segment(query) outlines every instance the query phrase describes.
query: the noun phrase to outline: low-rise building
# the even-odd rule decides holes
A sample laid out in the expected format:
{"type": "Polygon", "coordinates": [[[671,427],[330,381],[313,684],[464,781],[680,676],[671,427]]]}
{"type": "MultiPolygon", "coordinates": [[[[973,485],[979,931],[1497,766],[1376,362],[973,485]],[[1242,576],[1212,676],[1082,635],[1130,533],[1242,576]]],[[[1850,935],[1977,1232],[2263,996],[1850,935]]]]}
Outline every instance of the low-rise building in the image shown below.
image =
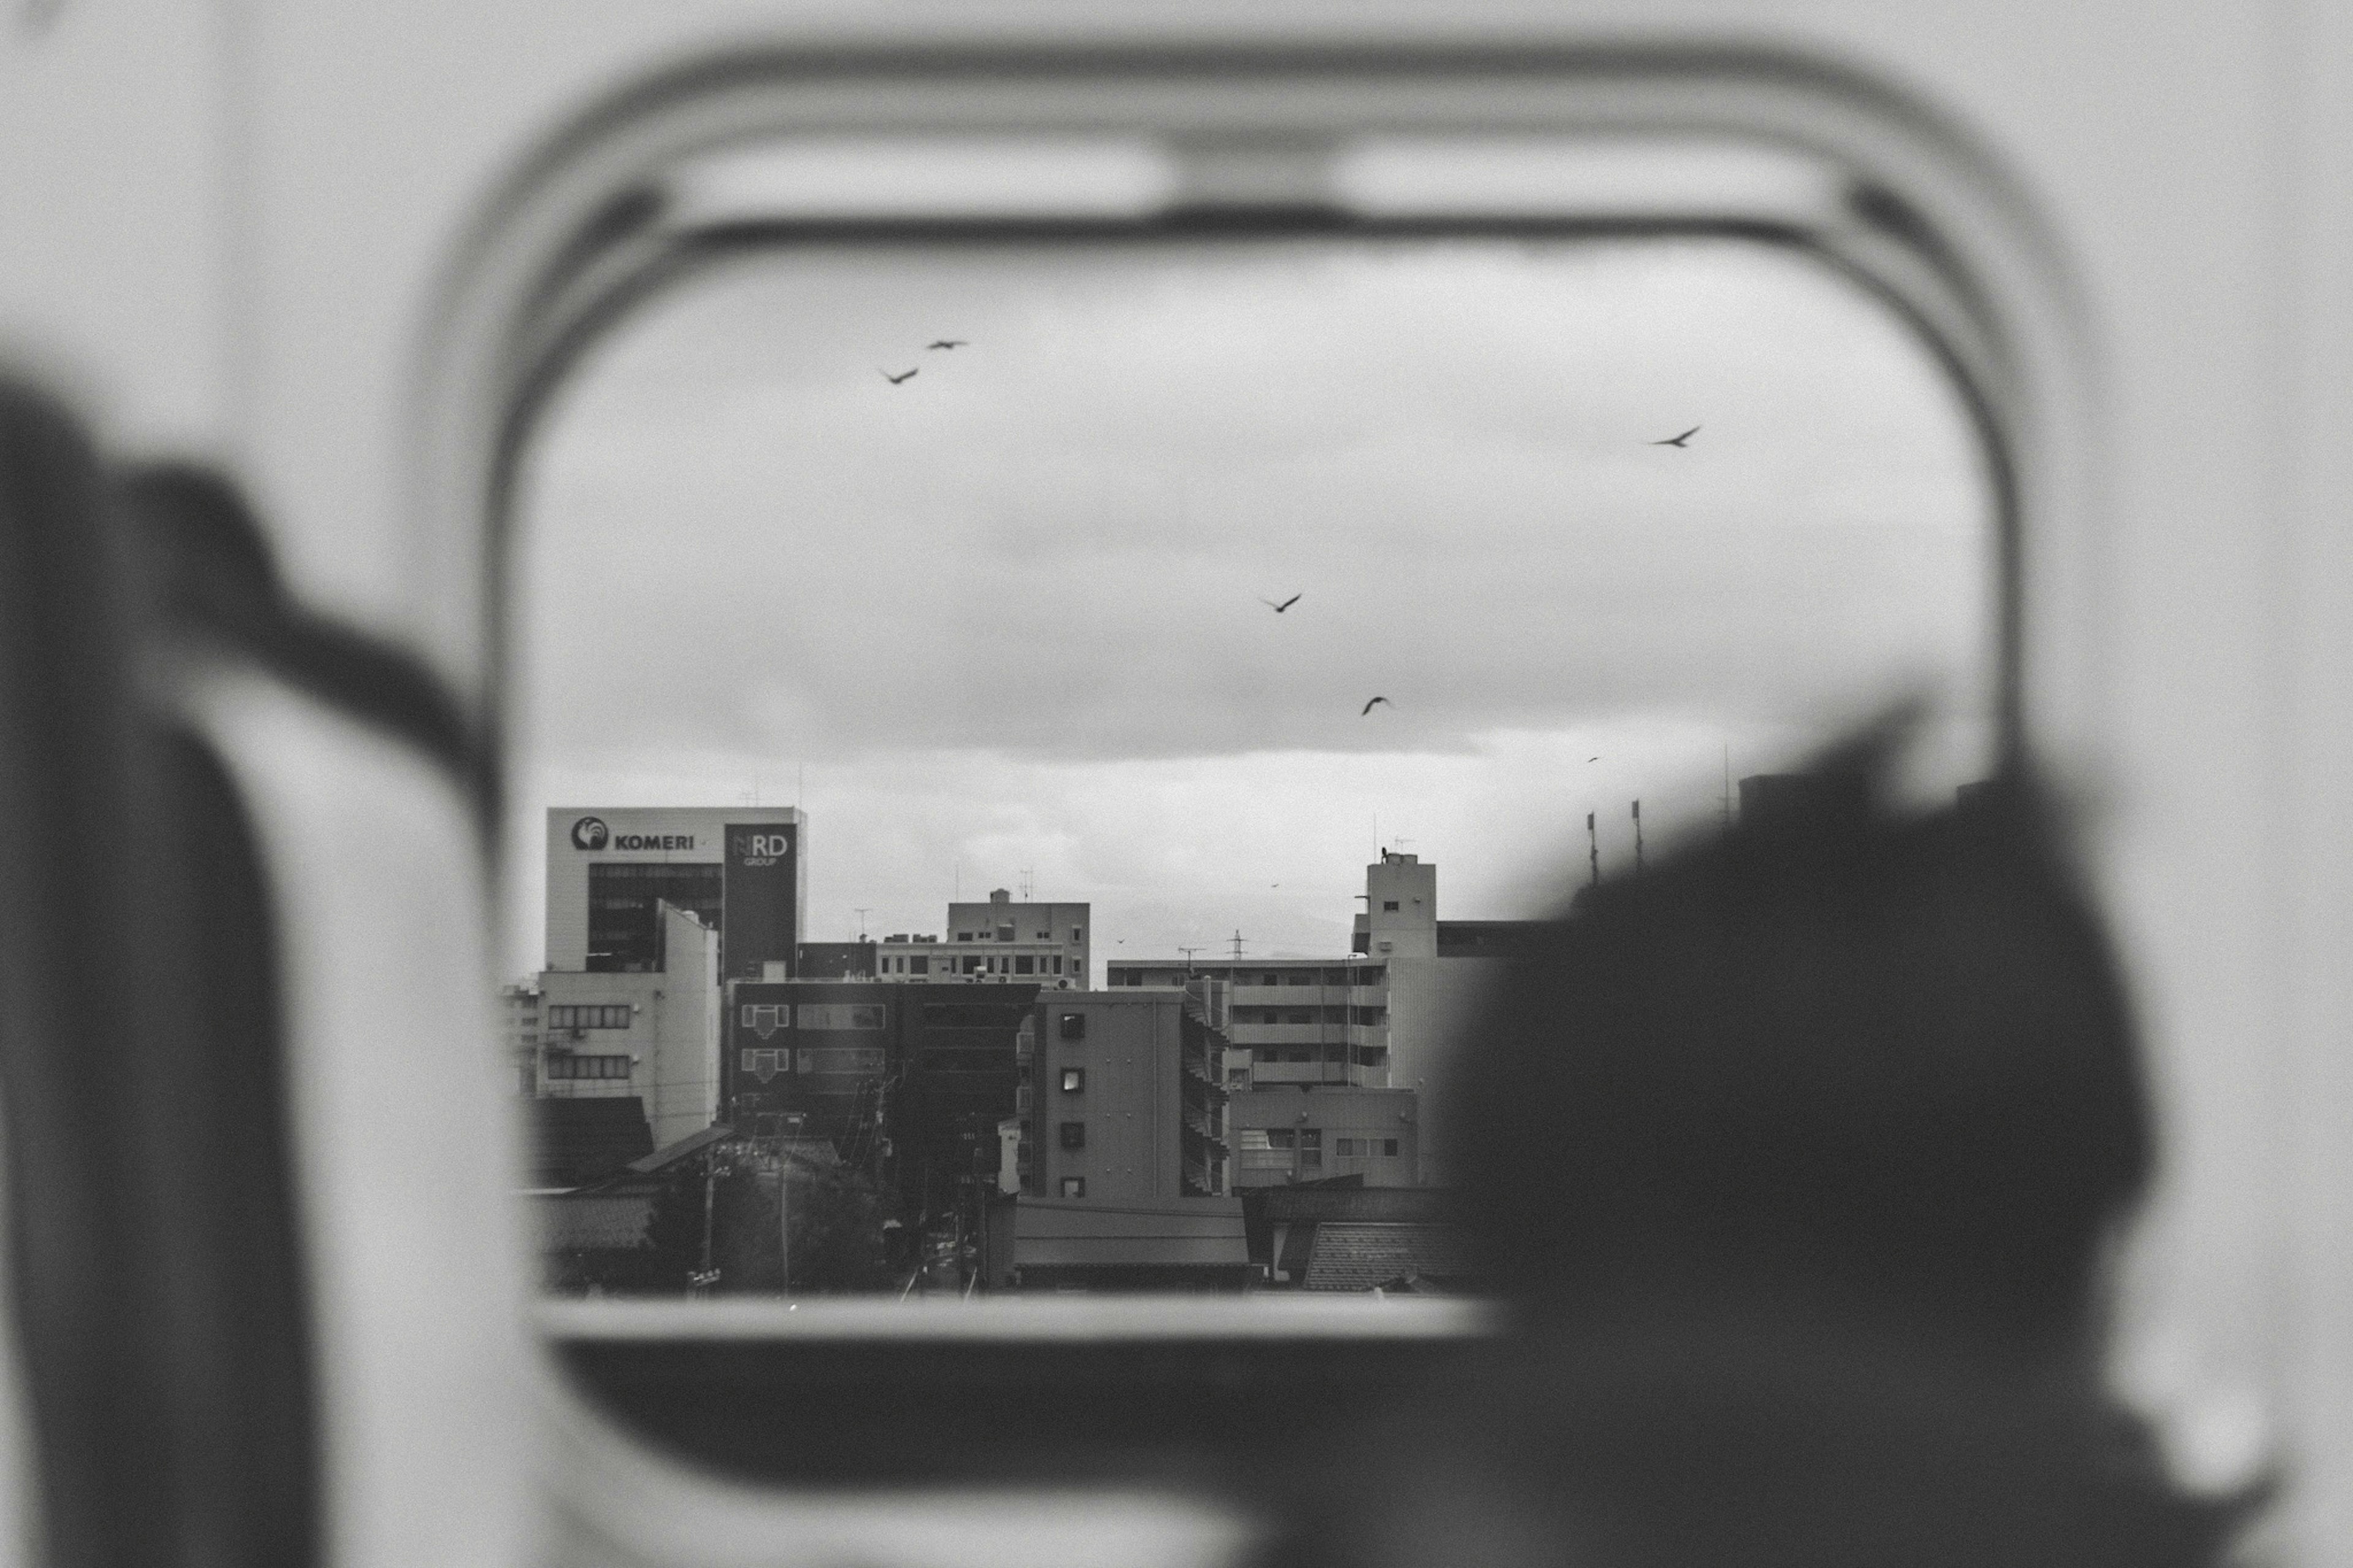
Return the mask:
{"type": "Polygon", "coordinates": [[[1015,902],[1008,889],[993,889],[987,903],[951,902],[947,914],[946,943],[956,950],[955,977],[1035,981],[1050,988],[1089,989],[1091,973],[1092,908],[1087,902],[1015,902]],[[1002,965],[966,963],[971,958],[1006,960],[1002,965]]]}
{"type": "MultiPolygon", "coordinates": [[[[716,1120],[719,1101],[718,935],[691,911],[664,903],[661,907],[663,968],[625,973],[544,970],[535,978],[539,1039],[532,1061],[532,1094],[543,1099],[638,1098],[644,1101],[655,1147],[664,1146],[707,1128],[716,1120]]],[[[519,997],[509,1005],[518,1030],[527,1010],[519,997]]]]}
{"type": "Polygon", "coordinates": [[[975,993],[878,979],[848,981],[749,980],[730,983],[722,1092],[732,1123],[751,1136],[775,1137],[788,1128],[831,1143],[846,1163],[895,1194],[909,1217],[943,1212],[956,1202],[967,1177],[994,1181],[1000,1162],[997,1124],[1017,1115],[1020,1044],[1034,1029],[1035,984],[975,993]]]}
{"type": "Polygon", "coordinates": [[[1233,1183],[1237,1189],[1355,1177],[1373,1187],[1414,1186],[1420,1181],[1418,1095],[1413,1089],[1330,1086],[1257,1088],[1232,1095],[1229,1108],[1233,1153],[1233,1183]]]}
{"type": "Polygon", "coordinates": [[[1229,1137],[1225,1081],[1224,986],[1201,979],[1187,989],[1054,992],[1039,995],[1029,1060],[1023,1192],[1016,1215],[1015,1269],[1023,1289],[1240,1289],[1250,1274],[1240,1205],[1229,1193],[1229,1137]]]}

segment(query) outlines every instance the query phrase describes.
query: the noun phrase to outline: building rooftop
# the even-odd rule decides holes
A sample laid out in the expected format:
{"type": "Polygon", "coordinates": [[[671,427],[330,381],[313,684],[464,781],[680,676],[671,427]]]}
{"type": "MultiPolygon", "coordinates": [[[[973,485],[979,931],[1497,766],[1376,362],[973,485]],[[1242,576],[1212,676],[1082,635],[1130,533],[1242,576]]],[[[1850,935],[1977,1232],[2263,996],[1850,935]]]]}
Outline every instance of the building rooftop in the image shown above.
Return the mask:
{"type": "Polygon", "coordinates": [[[1387,1286],[1401,1279],[1463,1279],[1474,1273],[1472,1250],[1467,1237],[1452,1225],[1326,1222],[1317,1225],[1302,1286],[1307,1290],[1359,1291],[1387,1286]]]}

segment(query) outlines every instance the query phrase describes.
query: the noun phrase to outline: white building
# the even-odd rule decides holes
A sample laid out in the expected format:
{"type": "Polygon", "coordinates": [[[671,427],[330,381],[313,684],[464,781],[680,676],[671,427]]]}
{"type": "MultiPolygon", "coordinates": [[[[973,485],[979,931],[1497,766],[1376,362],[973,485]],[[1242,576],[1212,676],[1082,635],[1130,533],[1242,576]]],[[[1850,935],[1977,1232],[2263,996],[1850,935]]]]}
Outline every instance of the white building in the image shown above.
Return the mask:
{"type": "Polygon", "coordinates": [[[657,1149],[710,1126],[716,1121],[719,1102],[721,1031],[718,935],[691,912],[665,904],[659,909],[665,969],[620,973],[546,970],[536,977],[539,1040],[534,1092],[546,1099],[638,1097],[643,1101],[657,1149]]]}

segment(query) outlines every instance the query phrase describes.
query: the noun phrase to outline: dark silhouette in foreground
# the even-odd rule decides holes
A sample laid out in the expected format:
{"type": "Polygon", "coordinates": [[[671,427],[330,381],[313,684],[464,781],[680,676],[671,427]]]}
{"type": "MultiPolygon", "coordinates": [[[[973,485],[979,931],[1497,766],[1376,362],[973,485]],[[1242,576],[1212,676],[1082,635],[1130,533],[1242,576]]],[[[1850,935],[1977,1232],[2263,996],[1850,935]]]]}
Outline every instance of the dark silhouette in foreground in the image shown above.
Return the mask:
{"type": "Polygon", "coordinates": [[[2142,1195],[2154,1161],[2150,1111],[2118,969],[2038,791],[2021,778],[1997,779],[1952,809],[1906,818],[1878,799],[1894,726],[1826,758],[1792,808],[1597,887],[1529,949],[1485,1006],[1458,1083],[1457,1194],[1488,1277],[1514,1304],[1513,1325],[1469,1374],[1430,1388],[1343,1472],[1298,1557],[1349,1564],[1591,1564],[1598,1568],[1999,1568],[2192,1565],[2216,1562],[2259,1498],[2200,1499],[2173,1484],[2146,1428],[2102,1388],[2104,1256],[2142,1195]]]}

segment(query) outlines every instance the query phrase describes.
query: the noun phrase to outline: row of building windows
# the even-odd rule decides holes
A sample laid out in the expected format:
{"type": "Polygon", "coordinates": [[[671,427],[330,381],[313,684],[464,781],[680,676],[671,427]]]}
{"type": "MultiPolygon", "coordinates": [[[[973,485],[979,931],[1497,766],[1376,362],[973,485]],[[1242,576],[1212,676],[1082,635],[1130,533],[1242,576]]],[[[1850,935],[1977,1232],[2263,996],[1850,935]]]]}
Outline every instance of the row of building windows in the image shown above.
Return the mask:
{"type": "MultiPolygon", "coordinates": [[[[1025,975],[1061,974],[1065,973],[1064,958],[1059,954],[1030,955],[1031,954],[1004,956],[965,955],[961,960],[960,972],[967,975],[979,973],[1025,975]]],[[[1074,973],[1078,972],[1078,964],[1072,960],[1067,972],[1074,973]]]]}
{"type": "Polygon", "coordinates": [[[614,1005],[550,1005],[546,1010],[546,1026],[552,1029],[580,1028],[618,1029],[630,1027],[635,1008],[629,1004],[614,1005]]]}
{"type": "MultiPolygon", "coordinates": [[[[1016,927],[1010,923],[998,925],[992,930],[957,931],[954,934],[958,942],[983,941],[1014,942],[1018,940],[1016,927]]],[[[1076,943],[1084,942],[1083,928],[1072,927],[1071,932],[1070,942],[1076,943]]],[[[1034,940],[1043,942],[1054,941],[1050,930],[1039,930],[1034,940]]]]}
{"type": "Polygon", "coordinates": [[[1219,978],[1239,986],[1296,986],[1363,987],[1386,985],[1386,965],[1320,968],[1277,971],[1237,970],[1205,966],[1156,968],[1113,966],[1107,971],[1107,984],[1113,987],[1162,986],[1180,987],[1195,978],[1219,978]]]}
{"type": "Polygon", "coordinates": [[[552,1056],[545,1065],[546,1077],[552,1079],[628,1079],[631,1075],[632,1059],[628,1055],[552,1056]]]}
{"type": "Polygon", "coordinates": [[[1362,1026],[1378,1026],[1386,1022],[1386,1008],[1379,1006],[1329,1006],[1301,1008],[1236,1007],[1232,1010],[1231,1022],[1238,1026],[1345,1025],[1362,1026]]]}
{"type": "MultiPolygon", "coordinates": [[[[803,1074],[879,1074],[885,1069],[885,1052],[881,1047],[828,1047],[799,1048],[797,1070],[803,1074]]],[[[795,1052],[788,1048],[754,1048],[742,1049],[739,1058],[739,1068],[765,1083],[779,1074],[795,1071],[795,1052]]]]}
{"type": "Polygon", "coordinates": [[[808,1003],[797,1005],[743,1004],[739,1006],[739,1025],[765,1037],[781,1029],[797,1026],[800,1029],[839,1032],[880,1031],[887,1026],[886,1005],[860,1003],[808,1003]]]}

